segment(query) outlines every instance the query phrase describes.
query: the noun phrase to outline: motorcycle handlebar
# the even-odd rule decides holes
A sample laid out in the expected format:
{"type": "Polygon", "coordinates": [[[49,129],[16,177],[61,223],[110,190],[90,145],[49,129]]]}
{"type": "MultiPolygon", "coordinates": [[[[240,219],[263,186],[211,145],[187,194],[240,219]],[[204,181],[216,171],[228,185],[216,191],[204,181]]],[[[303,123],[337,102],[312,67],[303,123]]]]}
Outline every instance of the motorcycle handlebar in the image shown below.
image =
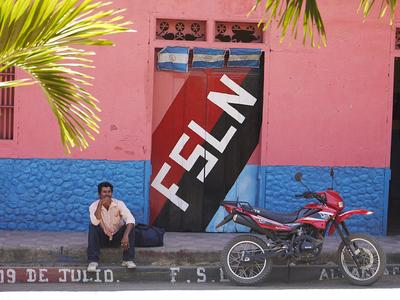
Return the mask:
{"type": "Polygon", "coordinates": [[[298,198],[304,198],[308,199],[310,198],[314,198],[323,203],[326,203],[326,199],[318,194],[314,192],[305,192],[302,194],[296,194],[295,197],[298,198]]]}

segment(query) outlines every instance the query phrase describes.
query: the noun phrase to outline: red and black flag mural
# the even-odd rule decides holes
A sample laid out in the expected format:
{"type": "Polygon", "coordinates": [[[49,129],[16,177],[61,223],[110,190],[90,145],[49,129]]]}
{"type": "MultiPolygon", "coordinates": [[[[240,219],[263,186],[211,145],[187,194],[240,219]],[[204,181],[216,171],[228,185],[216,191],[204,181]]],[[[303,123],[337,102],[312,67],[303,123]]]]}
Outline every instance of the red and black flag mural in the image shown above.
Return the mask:
{"type": "Polygon", "coordinates": [[[262,121],[263,91],[263,61],[260,68],[231,68],[192,70],[153,133],[152,142],[152,168],[150,202],[151,223],[164,228],[168,231],[183,231],[204,232],[227,194],[235,182],[251,156],[258,143],[262,121]]]}

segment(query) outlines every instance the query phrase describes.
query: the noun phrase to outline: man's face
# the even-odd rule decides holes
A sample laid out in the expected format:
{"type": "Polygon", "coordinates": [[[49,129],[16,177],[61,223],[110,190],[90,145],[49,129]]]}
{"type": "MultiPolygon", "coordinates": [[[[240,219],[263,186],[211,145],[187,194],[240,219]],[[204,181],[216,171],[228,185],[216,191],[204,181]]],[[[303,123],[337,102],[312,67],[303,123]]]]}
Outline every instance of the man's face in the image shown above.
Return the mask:
{"type": "Polygon", "coordinates": [[[110,204],[111,202],[112,194],[111,187],[102,187],[100,193],[100,199],[106,199],[107,201],[106,203],[110,204]]]}

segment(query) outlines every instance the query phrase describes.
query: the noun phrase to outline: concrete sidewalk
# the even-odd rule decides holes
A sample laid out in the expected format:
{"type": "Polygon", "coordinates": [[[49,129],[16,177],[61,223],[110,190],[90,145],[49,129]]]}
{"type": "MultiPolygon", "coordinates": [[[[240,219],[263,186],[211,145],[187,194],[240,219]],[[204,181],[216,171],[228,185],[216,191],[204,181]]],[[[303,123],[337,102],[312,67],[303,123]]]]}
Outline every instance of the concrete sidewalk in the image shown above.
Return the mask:
{"type": "MultiPolygon", "coordinates": [[[[235,236],[243,233],[182,233],[166,232],[164,239],[164,246],[152,248],[137,248],[135,263],[139,266],[135,271],[127,270],[119,266],[122,255],[122,249],[102,249],[100,263],[101,273],[87,281],[104,282],[111,273],[114,281],[118,278],[123,281],[152,280],[168,280],[172,282],[179,279],[187,281],[202,279],[206,271],[215,282],[225,280],[219,268],[219,260],[220,252],[226,243],[235,236]]],[[[45,232],[23,231],[8,231],[0,230],[0,272],[12,268],[21,282],[31,279],[39,280],[41,269],[46,270],[46,274],[54,274],[55,281],[59,282],[63,277],[85,282],[86,270],[86,263],[87,232],[45,232]]],[[[290,278],[303,278],[304,275],[334,278],[338,276],[336,265],[336,252],[340,242],[339,237],[327,237],[320,257],[311,265],[301,265],[293,267],[289,271],[285,260],[274,259],[275,270],[274,275],[285,279],[290,278]]],[[[400,236],[376,237],[387,254],[387,263],[391,266],[386,273],[394,275],[400,275],[400,236]]]]}
{"type": "MultiPolygon", "coordinates": [[[[55,265],[63,264],[74,265],[86,264],[87,232],[48,232],[26,231],[12,231],[0,230],[0,265],[10,264],[55,265]]],[[[244,233],[187,233],[167,232],[164,237],[164,246],[151,248],[137,248],[136,260],[137,266],[169,266],[218,265],[220,252],[228,241],[234,237],[244,233]]],[[[387,236],[383,237],[376,237],[386,252],[388,263],[400,263],[400,236],[387,236]]],[[[325,264],[335,262],[335,254],[340,242],[340,237],[326,237],[323,250],[320,257],[314,264],[325,264]]],[[[102,249],[101,262],[108,264],[119,263],[122,256],[122,249],[102,249]]]]}

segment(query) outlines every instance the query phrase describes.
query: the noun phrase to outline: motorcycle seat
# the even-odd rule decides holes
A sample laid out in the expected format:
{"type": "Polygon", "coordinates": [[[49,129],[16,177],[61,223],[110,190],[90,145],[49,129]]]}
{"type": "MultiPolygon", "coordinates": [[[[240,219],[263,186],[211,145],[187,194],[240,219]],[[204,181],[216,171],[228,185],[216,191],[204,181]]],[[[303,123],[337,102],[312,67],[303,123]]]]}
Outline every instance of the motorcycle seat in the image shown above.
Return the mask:
{"type": "Polygon", "coordinates": [[[282,224],[295,222],[298,217],[298,211],[290,213],[279,213],[264,209],[260,208],[256,208],[255,211],[260,215],[264,217],[278,222],[282,224]]]}

